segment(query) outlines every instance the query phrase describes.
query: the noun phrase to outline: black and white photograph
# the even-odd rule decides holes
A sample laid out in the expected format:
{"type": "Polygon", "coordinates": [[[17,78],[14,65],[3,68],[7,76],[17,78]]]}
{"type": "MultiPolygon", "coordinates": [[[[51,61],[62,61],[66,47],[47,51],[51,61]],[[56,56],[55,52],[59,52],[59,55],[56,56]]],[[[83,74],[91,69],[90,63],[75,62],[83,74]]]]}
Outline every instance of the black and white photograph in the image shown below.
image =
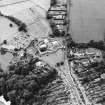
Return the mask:
{"type": "Polygon", "coordinates": [[[105,0],[0,0],[0,105],[105,105],[105,0]]]}

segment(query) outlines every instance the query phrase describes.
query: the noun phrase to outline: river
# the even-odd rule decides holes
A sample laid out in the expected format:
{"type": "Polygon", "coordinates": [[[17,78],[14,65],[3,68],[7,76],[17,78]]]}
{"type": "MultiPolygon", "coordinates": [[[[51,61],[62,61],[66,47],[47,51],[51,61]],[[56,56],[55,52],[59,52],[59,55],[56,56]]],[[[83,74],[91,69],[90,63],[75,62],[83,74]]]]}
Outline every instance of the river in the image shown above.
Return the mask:
{"type": "Polygon", "coordinates": [[[72,4],[70,8],[70,18],[71,22],[70,31],[73,39],[78,42],[88,42],[90,40],[94,40],[96,41],[103,40],[105,32],[105,0],[71,0],[71,4],[72,4]]]}

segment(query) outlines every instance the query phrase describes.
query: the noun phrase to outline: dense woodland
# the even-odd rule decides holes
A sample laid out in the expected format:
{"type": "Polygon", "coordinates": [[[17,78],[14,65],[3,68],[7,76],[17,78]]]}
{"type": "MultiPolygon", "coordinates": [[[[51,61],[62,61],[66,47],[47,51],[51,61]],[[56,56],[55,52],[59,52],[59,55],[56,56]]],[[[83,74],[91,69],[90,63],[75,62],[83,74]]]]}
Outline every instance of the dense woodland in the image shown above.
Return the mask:
{"type": "Polygon", "coordinates": [[[37,57],[36,59],[32,59],[26,64],[22,64],[22,62],[17,62],[17,64],[13,65],[12,64],[9,68],[9,72],[8,73],[4,73],[3,70],[0,70],[0,96],[3,95],[5,100],[7,101],[11,101],[11,105],[46,105],[58,105],[58,103],[67,102],[68,102],[68,96],[70,93],[69,94],[67,90],[64,90],[65,86],[62,81],[61,77],[59,76],[58,75],[57,70],[47,65],[44,67],[36,67],[35,64],[39,59],[37,57]],[[61,99],[63,101],[58,101],[61,99]],[[55,97],[53,100],[52,97],[55,97]],[[47,98],[47,102],[46,100],[47,98]]]}
{"type": "MultiPolygon", "coordinates": [[[[33,105],[35,101],[41,100],[42,103],[45,100],[43,99],[42,98],[42,97],[38,95],[39,91],[43,88],[50,82],[55,79],[57,75],[57,71],[56,70],[51,68],[52,69],[44,68],[36,68],[35,65],[36,60],[32,60],[28,63],[30,64],[21,65],[20,63],[17,63],[17,65],[11,66],[9,72],[7,73],[3,73],[3,72],[1,69],[0,75],[1,79],[0,77],[0,95],[3,95],[6,101],[11,101],[11,105],[33,105]]],[[[41,102],[40,105],[42,105],[41,102]]]]}

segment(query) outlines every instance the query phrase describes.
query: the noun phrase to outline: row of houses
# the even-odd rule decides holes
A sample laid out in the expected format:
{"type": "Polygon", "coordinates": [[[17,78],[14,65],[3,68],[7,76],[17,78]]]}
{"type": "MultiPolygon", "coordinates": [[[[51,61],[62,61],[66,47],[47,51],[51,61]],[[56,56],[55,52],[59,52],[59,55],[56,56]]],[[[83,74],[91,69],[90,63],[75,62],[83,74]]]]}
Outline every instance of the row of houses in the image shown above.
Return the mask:
{"type": "MultiPolygon", "coordinates": [[[[77,61],[76,60],[79,62],[78,60],[80,60],[80,63],[82,59],[82,63],[87,65],[88,64],[91,62],[92,63],[96,62],[100,62],[103,58],[102,59],[102,54],[100,50],[89,48],[90,49],[81,50],[77,49],[73,50],[75,49],[69,51],[70,59],[77,61]]],[[[85,66],[85,65],[84,64],[84,66],[85,66]]]]}
{"type": "Polygon", "coordinates": [[[89,52],[89,50],[85,51],[82,51],[81,54],[78,52],[74,54],[76,59],[77,60],[73,59],[75,60],[71,62],[73,62],[73,66],[72,68],[73,72],[71,73],[74,73],[73,76],[74,74],[76,79],[77,77],[76,81],[77,79],[83,88],[84,88],[86,95],[91,102],[96,105],[105,105],[105,99],[104,101],[105,97],[105,65],[102,59],[101,60],[100,62],[98,59],[99,57],[102,58],[102,56],[101,52],[97,50],[95,52],[95,48],[94,51],[92,50],[94,52],[89,52]],[[94,59],[94,57],[97,57],[97,59],[94,59]],[[84,55],[83,52],[86,52],[84,55]],[[87,54],[88,56],[85,55],[87,54]]]}
{"type": "Polygon", "coordinates": [[[66,29],[67,20],[66,22],[67,10],[67,2],[68,1],[64,0],[64,2],[61,2],[58,0],[57,4],[55,6],[51,6],[48,11],[47,15],[47,19],[48,19],[53,31],[54,36],[64,36],[66,29]]]}

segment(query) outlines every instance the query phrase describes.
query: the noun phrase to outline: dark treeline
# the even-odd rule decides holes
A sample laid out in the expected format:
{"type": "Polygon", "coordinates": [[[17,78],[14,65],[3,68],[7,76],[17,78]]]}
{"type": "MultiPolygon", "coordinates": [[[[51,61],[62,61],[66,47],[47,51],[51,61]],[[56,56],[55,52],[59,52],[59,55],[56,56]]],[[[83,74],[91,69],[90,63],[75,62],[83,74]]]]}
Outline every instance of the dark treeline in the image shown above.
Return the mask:
{"type": "MultiPolygon", "coordinates": [[[[25,23],[18,19],[12,16],[8,16],[1,13],[0,12],[0,16],[2,16],[8,19],[14,23],[19,27],[18,30],[18,31],[22,31],[27,32],[27,25],[25,23]]],[[[11,24],[10,26],[12,26],[11,24]]]]}
{"type": "MultiPolygon", "coordinates": [[[[42,97],[38,94],[41,92],[41,88],[42,89],[48,85],[48,83],[51,83],[51,81],[55,80],[57,75],[57,71],[55,69],[48,66],[42,67],[36,67],[34,63],[38,61],[38,59],[31,59],[29,63],[24,65],[19,63],[18,63],[15,65],[10,66],[9,71],[8,73],[3,73],[3,71],[0,71],[0,95],[3,95],[6,101],[11,101],[11,105],[34,105],[34,104],[35,103],[40,103],[40,104],[41,105],[45,100],[46,97],[42,96],[42,97]]],[[[39,104],[35,104],[36,105],[40,105],[39,104]]]]}
{"type": "Polygon", "coordinates": [[[83,49],[90,48],[95,48],[100,50],[105,51],[105,42],[103,41],[99,41],[97,42],[93,40],[91,40],[87,43],[77,43],[74,41],[73,40],[69,34],[66,38],[67,48],[69,49],[74,47],[75,48],[83,49]]]}

